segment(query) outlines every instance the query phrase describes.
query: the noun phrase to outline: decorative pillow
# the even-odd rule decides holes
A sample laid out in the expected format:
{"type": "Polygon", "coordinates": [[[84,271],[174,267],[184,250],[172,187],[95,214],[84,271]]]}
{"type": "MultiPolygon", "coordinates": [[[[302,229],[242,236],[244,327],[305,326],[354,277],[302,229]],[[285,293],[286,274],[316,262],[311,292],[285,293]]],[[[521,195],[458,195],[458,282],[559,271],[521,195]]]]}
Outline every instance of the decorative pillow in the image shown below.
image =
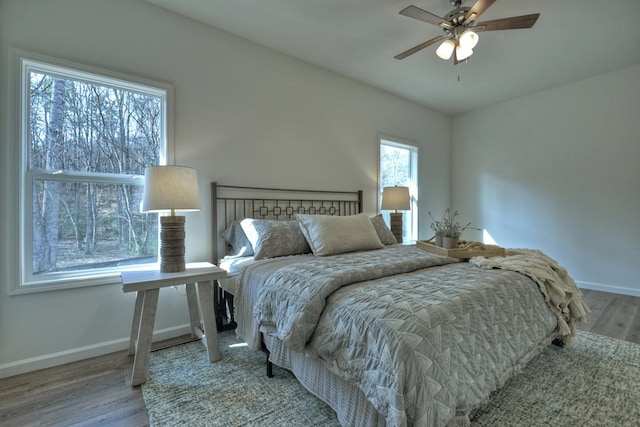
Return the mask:
{"type": "Polygon", "coordinates": [[[254,254],[253,248],[251,243],[248,239],[241,226],[239,221],[235,220],[229,225],[221,235],[227,244],[227,254],[237,256],[253,256],[254,254]]]}
{"type": "Polygon", "coordinates": [[[252,246],[255,260],[275,257],[304,254],[312,252],[296,221],[287,221],[255,219],[246,218],[240,222],[242,229],[252,246]]]}
{"type": "Polygon", "coordinates": [[[396,238],[391,231],[384,220],[382,214],[378,214],[370,219],[373,226],[382,244],[387,245],[397,244],[398,243],[396,238]]]}
{"type": "Polygon", "coordinates": [[[367,214],[361,214],[349,216],[334,216],[297,214],[297,218],[301,229],[313,252],[317,256],[325,256],[363,250],[379,249],[384,247],[379,238],[367,214]]]}

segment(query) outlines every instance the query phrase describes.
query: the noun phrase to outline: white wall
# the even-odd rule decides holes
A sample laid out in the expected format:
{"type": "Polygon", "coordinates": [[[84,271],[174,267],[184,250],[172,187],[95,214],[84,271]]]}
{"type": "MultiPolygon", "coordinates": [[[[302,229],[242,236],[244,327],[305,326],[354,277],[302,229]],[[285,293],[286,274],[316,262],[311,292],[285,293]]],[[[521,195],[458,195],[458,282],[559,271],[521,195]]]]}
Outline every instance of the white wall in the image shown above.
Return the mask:
{"type": "MultiPolygon", "coordinates": [[[[0,377],[127,347],[135,295],[124,295],[118,283],[90,288],[9,296],[8,289],[18,281],[18,141],[10,138],[9,110],[15,108],[9,99],[9,53],[12,47],[173,84],[175,88],[175,162],[198,169],[203,211],[187,214],[187,261],[211,260],[209,183],[214,180],[227,184],[320,189],[364,190],[365,212],[375,213],[378,151],[378,132],[416,142],[419,146],[420,206],[425,211],[427,206],[447,207],[450,193],[450,117],[336,75],[137,0],[1,0],[0,5],[0,160],[2,194],[0,208],[3,214],[0,265],[0,377]]],[[[168,336],[185,332],[188,321],[185,297],[173,289],[162,289],[155,328],[168,336]]],[[[420,236],[427,237],[429,223],[423,220],[420,236]]]]}
{"type": "Polygon", "coordinates": [[[606,74],[454,117],[452,137],[452,190],[454,205],[470,220],[487,230],[498,244],[508,247],[529,247],[541,249],[559,261],[582,287],[640,296],[640,247],[640,138],[638,128],[640,117],[640,64],[606,74]]]}

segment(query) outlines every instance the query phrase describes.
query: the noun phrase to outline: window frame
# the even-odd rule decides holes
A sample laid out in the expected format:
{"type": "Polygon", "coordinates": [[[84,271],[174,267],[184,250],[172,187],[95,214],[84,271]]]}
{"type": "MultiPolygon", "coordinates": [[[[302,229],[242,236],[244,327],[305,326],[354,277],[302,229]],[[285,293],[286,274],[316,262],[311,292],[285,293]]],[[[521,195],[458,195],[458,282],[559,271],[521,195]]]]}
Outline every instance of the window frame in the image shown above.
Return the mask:
{"type": "MultiPolygon", "coordinates": [[[[407,184],[401,184],[409,187],[410,199],[410,211],[403,211],[403,223],[406,233],[403,237],[403,242],[411,242],[417,240],[418,232],[418,147],[415,143],[399,138],[381,134],[378,137],[378,211],[380,212],[383,188],[382,183],[382,161],[381,154],[382,146],[384,145],[407,150],[410,152],[410,165],[409,178],[410,182],[407,184]]],[[[389,216],[384,216],[387,220],[389,216]]]]}
{"type": "Polygon", "coordinates": [[[117,72],[16,49],[11,50],[11,60],[15,75],[13,80],[18,88],[14,96],[14,105],[18,106],[13,140],[19,142],[18,190],[19,248],[19,280],[10,290],[10,294],[20,294],[108,284],[120,283],[120,272],[127,269],[157,268],[157,263],[136,264],[129,267],[109,267],[50,273],[39,275],[33,275],[33,216],[32,193],[34,180],[47,180],[52,181],[144,186],[144,175],[132,175],[70,171],[52,171],[30,168],[30,119],[29,114],[30,102],[30,73],[34,71],[56,76],[153,96],[161,99],[160,154],[159,164],[169,164],[173,159],[173,85],[117,72]]]}

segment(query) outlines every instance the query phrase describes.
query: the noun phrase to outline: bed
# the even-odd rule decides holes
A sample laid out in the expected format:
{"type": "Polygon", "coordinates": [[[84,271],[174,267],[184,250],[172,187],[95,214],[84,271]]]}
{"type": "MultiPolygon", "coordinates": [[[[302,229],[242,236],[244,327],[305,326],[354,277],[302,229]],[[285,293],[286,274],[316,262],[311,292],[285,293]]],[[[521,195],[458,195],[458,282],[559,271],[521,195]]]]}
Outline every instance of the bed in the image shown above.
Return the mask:
{"type": "Polygon", "coordinates": [[[334,408],[342,426],[425,426],[468,425],[471,411],[485,402],[493,392],[551,343],[566,343],[575,333],[575,323],[584,319],[588,310],[582,303],[579,292],[565,270],[539,251],[515,251],[508,260],[478,259],[467,262],[430,253],[410,245],[395,244],[380,215],[370,217],[362,213],[362,192],[320,192],[212,185],[214,258],[224,263],[235,262],[240,266],[220,288],[219,311],[253,350],[267,349],[270,362],[292,371],[303,386],[334,408]]]}

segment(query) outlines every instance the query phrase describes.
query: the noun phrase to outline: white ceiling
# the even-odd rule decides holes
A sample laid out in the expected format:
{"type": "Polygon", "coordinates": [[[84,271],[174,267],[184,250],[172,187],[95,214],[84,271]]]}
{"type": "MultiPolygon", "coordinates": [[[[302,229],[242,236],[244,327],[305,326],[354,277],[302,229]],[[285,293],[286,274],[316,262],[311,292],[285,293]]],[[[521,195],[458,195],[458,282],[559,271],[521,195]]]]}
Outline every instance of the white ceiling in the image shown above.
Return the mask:
{"type": "MultiPolygon", "coordinates": [[[[403,60],[393,59],[395,55],[444,32],[437,26],[400,15],[399,11],[412,4],[441,17],[454,8],[446,0],[146,0],[151,3],[334,72],[352,78],[442,112],[455,114],[640,63],[640,0],[498,0],[480,17],[479,21],[536,13],[541,15],[533,28],[479,33],[480,39],[469,62],[454,66],[453,60],[443,61],[434,54],[438,44],[429,47],[403,60]]],[[[463,6],[471,7],[475,1],[468,0],[463,6]]]]}

